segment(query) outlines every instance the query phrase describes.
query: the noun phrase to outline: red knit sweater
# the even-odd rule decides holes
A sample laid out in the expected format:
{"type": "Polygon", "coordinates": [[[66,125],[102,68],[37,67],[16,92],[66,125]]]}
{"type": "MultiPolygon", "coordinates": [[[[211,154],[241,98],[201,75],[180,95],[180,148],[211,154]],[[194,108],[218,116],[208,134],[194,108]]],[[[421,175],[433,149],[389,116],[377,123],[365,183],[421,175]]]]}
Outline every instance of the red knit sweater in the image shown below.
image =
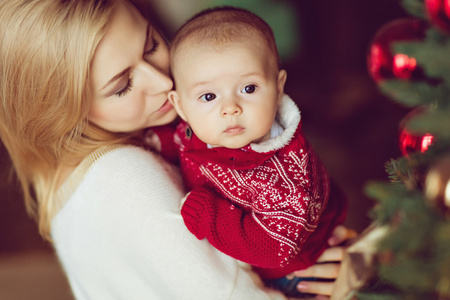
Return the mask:
{"type": "Polygon", "coordinates": [[[253,144],[240,149],[215,148],[210,149],[191,132],[189,126],[183,122],[178,125],[175,138],[180,147],[181,168],[186,186],[190,192],[180,212],[188,229],[199,239],[207,238],[211,244],[224,253],[249,264],[264,278],[277,278],[307,267],[314,263],[327,246],[327,240],[334,228],[345,220],[346,202],[342,194],[333,191],[330,197],[330,180],[324,167],[311,148],[301,130],[299,112],[292,112],[292,99],[283,99],[282,104],[290,108],[280,110],[287,114],[298,113],[298,118],[290,118],[283,124],[283,115],[280,116],[282,125],[289,127],[283,134],[275,139],[274,145],[269,141],[263,149],[270,151],[256,152],[253,144]]]}

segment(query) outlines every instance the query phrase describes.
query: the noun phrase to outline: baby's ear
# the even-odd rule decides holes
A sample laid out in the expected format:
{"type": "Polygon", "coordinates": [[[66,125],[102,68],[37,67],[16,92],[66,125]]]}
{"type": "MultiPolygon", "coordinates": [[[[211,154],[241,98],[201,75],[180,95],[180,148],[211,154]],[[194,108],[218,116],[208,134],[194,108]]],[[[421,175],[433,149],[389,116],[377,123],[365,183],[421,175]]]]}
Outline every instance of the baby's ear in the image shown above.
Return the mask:
{"type": "Polygon", "coordinates": [[[284,88],[287,78],[287,72],[284,70],[280,70],[278,74],[277,85],[278,91],[278,95],[279,101],[280,101],[284,93],[284,88]]]}
{"type": "Polygon", "coordinates": [[[179,116],[185,121],[187,121],[183,111],[182,109],[181,100],[177,92],[173,90],[168,93],[168,98],[170,102],[171,102],[179,116]]]}

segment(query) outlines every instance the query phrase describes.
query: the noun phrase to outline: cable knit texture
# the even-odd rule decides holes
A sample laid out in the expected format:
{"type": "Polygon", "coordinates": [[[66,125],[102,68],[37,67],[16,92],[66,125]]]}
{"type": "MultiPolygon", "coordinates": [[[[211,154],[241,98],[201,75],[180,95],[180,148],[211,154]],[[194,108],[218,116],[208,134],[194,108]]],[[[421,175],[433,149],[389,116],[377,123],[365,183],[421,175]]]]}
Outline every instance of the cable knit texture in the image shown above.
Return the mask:
{"type": "Polygon", "coordinates": [[[185,184],[190,192],[181,210],[187,228],[199,239],[207,238],[210,243],[223,252],[244,262],[252,264],[264,278],[274,278],[281,277],[295,270],[303,269],[313,264],[327,246],[327,240],[335,226],[345,221],[346,201],[342,194],[335,193],[330,198],[330,179],[323,165],[307,141],[301,129],[300,113],[294,102],[285,94],[280,104],[276,121],[285,129],[279,136],[259,144],[251,144],[241,149],[209,148],[194,135],[186,123],[180,123],[176,129],[175,140],[179,145],[181,166],[185,184]]]}

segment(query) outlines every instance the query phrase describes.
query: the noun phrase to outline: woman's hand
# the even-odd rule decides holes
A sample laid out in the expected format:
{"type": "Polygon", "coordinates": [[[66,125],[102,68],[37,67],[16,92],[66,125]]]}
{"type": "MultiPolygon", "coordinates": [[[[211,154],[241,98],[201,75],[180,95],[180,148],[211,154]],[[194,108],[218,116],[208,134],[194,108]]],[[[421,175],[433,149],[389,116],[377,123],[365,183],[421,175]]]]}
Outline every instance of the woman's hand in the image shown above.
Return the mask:
{"type": "MultiPolygon", "coordinates": [[[[332,235],[328,241],[330,248],[326,249],[319,258],[316,264],[304,270],[294,272],[293,275],[300,277],[313,277],[327,279],[336,279],[344,253],[344,247],[339,245],[357,236],[356,231],[347,228],[343,226],[337,226],[332,235]]],[[[334,281],[323,282],[317,281],[301,281],[296,288],[303,293],[308,293],[317,294],[316,299],[329,299],[329,297],[332,293],[334,286],[334,281]]]]}

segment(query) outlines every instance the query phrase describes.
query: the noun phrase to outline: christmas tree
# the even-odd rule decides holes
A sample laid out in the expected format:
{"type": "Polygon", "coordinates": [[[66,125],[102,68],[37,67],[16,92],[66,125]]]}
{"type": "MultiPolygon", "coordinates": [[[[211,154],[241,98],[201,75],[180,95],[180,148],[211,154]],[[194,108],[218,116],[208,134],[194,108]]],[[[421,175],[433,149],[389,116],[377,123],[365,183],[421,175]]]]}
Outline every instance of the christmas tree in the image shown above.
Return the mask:
{"type": "Polygon", "coordinates": [[[383,26],[373,39],[368,56],[368,70],[381,90],[393,100],[411,108],[411,113],[407,114],[399,125],[399,146],[403,156],[389,161],[385,164],[389,179],[384,182],[370,182],[366,188],[367,194],[376,200],[377,204],[371,212],[375,228],[384,228],[382,236],[377,242],[371,265],[371,276],[366,276],[363,284],[347,295],[348,299],[450,299],[450,0],[403,0],[402,5],[411,17],[404,19],[396,20],[383,26]]]}

